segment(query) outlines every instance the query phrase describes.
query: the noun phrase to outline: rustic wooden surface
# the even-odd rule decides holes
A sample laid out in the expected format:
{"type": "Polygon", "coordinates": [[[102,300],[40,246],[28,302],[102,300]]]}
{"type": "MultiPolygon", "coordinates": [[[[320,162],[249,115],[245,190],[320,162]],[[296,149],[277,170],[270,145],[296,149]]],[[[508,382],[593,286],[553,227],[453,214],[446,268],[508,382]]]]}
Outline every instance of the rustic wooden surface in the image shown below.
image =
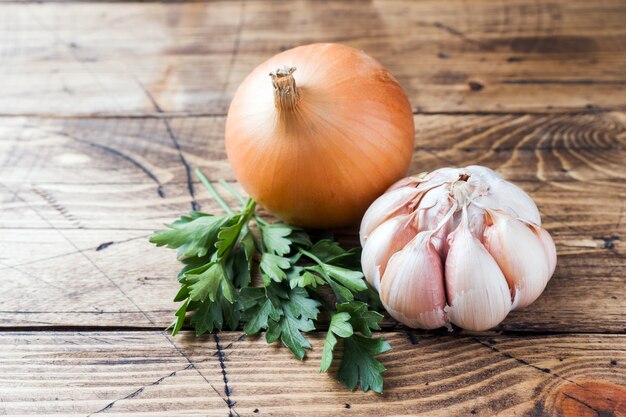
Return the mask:
{"type": "MultiPolygon", "coordinates": [[[[99,413],[140,416],[179,416],[463,415],[626,415],[626,260],[621,239],[626,235],[626,6],[623,1],[490,2],[386,1],[275,2],[254,0],[201,2],[9,2],[0,4],[0,342],[0,415],[84,416],[99,413]],[[237,85],[254,66],[284,48],[316,41],[338,41],[363,49],[384,63],[403,84],[415,109],[416,143],[412,172],[456,165],[485,164],[526,189],[538,203],[544,223],[555,239],[559,256],[557,271],[541,298],[529,308],[511,314],[496,330],[478,335],[412,332],[386,318],[383,331],[395,350],[381,356],[387,370],[384,396],[350,392],[317,370],[323,331],[312,335],[314,349],[302,364],[282,349],[232,331],[197,339],[187,332],[172,339],[162,330],[174,313],[177,263],[169,251],[154,249],[146,236],[196,203],[208,211],[218,209],[198,183],[190,180],[187,167],[200,167],[213,179],[235,181],[225,157],[223,131],[227,106],[237,85]]],[[[354,227],[335,232],[344,243],[357,243],[354,227]]]]}
{"type": "Polygon", "coordinates": [[[626,377],[624,342],[622,335],[550,335],[523,337],[509,336],[410,335],[396,332],[384,333],[394,349],[381,357],[387,367],[386,390],[382,396],[350,391],[318,370],[323,340],[319,334],[312,337],[314,348],[305,362],[298,362],[286,351],[236,332],[229,332],[197,338],[188,331],[173,339],[158,331],[90,331],[11,332],[0,335],[1,372],[0,377],[0,411],[8,415],[46,415],[83,416],[101,413],[116,415],[150,415],[261,416],[414,415],[421,411],[433,416],[508,415],[586,415],[590,410],[601,416],[623,416],[626,412],[626,387],[622,386],[626,377]]]}

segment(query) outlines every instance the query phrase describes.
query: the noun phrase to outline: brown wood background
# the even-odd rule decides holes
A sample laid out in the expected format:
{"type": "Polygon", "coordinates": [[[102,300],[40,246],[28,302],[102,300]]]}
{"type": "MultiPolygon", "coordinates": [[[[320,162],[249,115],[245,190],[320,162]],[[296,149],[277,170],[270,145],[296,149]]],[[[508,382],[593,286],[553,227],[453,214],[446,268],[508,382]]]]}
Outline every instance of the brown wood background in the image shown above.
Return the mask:
{"type": "MultiPolygon", "coordinates": [[[[414,416],[522,415],[626,416],[626,260],[622,240],[626,233],[626,5],[623,1],[395,1],[253,1],[123,2],[0,2],[0,415],[259,416],[414,416]],[[177,266],[172,252],[151,247],[147,240],[152,231],[189,209],[195,200],[207,211],[218,209],[195,180],[189,184],[188,167],[200,167],[214,180],[234,181],[222,145],[225,114],[235,88],[252,68],[275,53],[297,45],[322,41],[341,42],[362,49],[383,62],[405,87],[415,111],[416,143],[412,172],[472,164],[488,165],[529,192],[538,204],[546,227],[556,240],[559,257],[557,269],[543,296],[527,309],[512,313],[495,331],[479,334],[408,331],[387,318],[384,333],[394,349],[381,357],[387,369],[384,395],[348,391],[318,369],[324,332],[312,334],[314,348],[304,363],[291,358],[286,350],[232,331],[195,339],[190,331],[173,338],[162,331],[173,316],[177,266]]],[[[336,232],[344,242],[355,242],[355,230],[348,228],[336,232]]]]}

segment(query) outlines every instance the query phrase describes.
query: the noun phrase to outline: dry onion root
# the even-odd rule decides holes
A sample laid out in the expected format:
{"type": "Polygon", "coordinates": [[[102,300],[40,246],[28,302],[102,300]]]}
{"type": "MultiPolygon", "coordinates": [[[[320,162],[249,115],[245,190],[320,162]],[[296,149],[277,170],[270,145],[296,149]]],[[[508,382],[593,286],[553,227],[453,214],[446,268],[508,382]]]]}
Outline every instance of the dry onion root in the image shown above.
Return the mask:
{"type": "Polygon", "coordinates": [[[551,235],[541,227],[541,219],[536,205],[524,191],[503,179],[490,169],[478,165],[464,168],[445,168],[400,180],[370,206],[362,220],[360,234],[363,247],[362,264],[366,278],[379,292],[386,309],[397,320],[410,327],[431,329],[454,324],[465,329],[479,331],[491,328],[500,323],[510,311],[527,306],[540,297],[556,266],[556,251],[551,235]]]}

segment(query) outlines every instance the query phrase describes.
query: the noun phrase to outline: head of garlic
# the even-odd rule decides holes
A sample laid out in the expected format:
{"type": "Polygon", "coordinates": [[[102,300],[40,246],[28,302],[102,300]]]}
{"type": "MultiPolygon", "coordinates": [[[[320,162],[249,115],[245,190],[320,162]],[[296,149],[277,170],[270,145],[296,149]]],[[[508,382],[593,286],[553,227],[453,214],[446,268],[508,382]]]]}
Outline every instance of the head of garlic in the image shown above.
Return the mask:
{"type": "Polygon", "coordinates": [[[491,169],[480,166],[469,166],[465,168],[445,168],[402,179],[393,185],[371,205],[363,217],[360,232],[363,271],[369,283],[379,292],[385,308],[397,320],[410,327],[431,329],[454,324],[464,329],[478,331],[489,329],[500,323],[511,310],[526,307],[539,297],[553,273],[556,265],[556,249],[550,234],[541,227],[541,220],[536,204],[522,189],[504,180],[491,169]]]}

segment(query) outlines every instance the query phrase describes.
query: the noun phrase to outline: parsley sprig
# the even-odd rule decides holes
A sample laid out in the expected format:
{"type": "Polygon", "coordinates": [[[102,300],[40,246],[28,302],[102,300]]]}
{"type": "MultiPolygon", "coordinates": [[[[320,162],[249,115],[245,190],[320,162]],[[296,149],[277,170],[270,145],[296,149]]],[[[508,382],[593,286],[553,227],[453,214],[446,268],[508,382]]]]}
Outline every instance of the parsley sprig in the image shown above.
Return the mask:
{"type": "Polygon", "coordinates": [[[251,199],[246,200],[224,181],[219,182],[242,204],[239,210],[233,210],[201,172],[196,169],[196,174],[225,212],[220,216],[193,210],[149,238],[152,243],[177,250],[178,259],[184,265],[177,277],[181,287],[174,298],[174,302],[182,302],[170,327],[173,335],[177,334],[188,319],[198,335],[227,328],[234,330],[242,323],[245,334],[252,335],[264,332],[267,343],[279,341],[296,357],[302,360],[312,346],[304,334],[315,329],[321,320],[331,318],[323,348],[320,371],[327,372],[338,354],[336,347],[340,342],[344,347],[336,377],[352,390],[358,386],[364,391],[382,392],[384,367],[374,356],[392,349],[382,338],[373,337],[372,330],[379,330],[382,318],[378,296],[367,284],[360,269],[359,256],[357,249],[344,250],[335,240],[324,238],[314,242],[305,230],[281,222],[269,223],[255,214],[256,203],[251,199]],[[262,284],[252,285],[252,276],[260,276],[262,284]],[[251,224],[257,224],[253,234],[251,224]]]}

